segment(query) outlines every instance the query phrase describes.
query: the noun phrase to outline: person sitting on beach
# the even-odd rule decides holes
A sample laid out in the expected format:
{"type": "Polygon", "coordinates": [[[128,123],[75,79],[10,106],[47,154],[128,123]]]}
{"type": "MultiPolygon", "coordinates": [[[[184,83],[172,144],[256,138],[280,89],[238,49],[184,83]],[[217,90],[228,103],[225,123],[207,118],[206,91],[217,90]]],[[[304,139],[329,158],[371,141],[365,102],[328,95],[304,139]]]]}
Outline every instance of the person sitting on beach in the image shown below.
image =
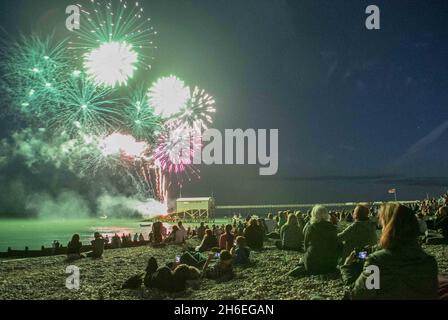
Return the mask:
{"type": "Polygon", "coordinates": [[[233,233],[232,235],[232,225],[228,224],[225,228],[225,233],[224,233],[220,236],[219,243],[219,248],[223,250],[228,250],[230,251],[234,244],[235,237],[233,233]]]}
{"type": "Polygon", "coordinates": [[[179,228],[177,235],[176,233],[176,237],[177,237],[175,242],[178,243],[185,243],[185,241],[188,237],[188,233],[184,226],[183,225],[182,221],[178,221],[178,230],[179,228]]]}
{"type": "Polygon", "coordinates": [[[105,239],[105,243],[108,244],[110,243],[110,239],[108,235],[106,235],[105,239]]]}
{"type": "Polygon", "coordinates": [[[330,221],[333,225],[337,226],[339,222],[339,220],[336,212],[331,212],[330,215],[330,221]]]}
{"type": "Polygon", "coordinates": [[[250,261],[249,256],[250,258],[250,250],[248,246],[247,248],[246,239],[242,236],[237,236],[235,246],[232,248],[230,252],[234,258],[234,264],[237,265],[245,265],[249,263],[250,261]]]}
{"type": "Polygon", "coordinates": [[[304,217],[303,213],[300,211],[296,211],[295,214],[296,215],[299,227],[301,230],[303,234],[304,227],[306,223],[304,217]]]}
{"type": "Polygon", "coordinates": [[[367,256],[365,260],[358,261],[355,251],[350,255],[341,269],[342,278],[345,284],[352,287],[347,297],[353,299],[405,300],[426,299],[438,299],[438,267],[435,258],[424,251],[418,243],[419,231],[418,223],[414,212],[407,207],[396,203],[389,203],[382,206],[380,210],[380,222],[383,229],[377,250],[367,256]],[[380,271],[378,288],[366,288],[366,283],[373,283],[369,279],[372,273],[372,266],[380,271]]]}
{"type": "Polygon", "coordinates": [[[215,257],[215,253],[209,253],[208,258],[203,266],[202,273],[205,278],[212,279],[220,281],[226,281],[230,280],[234,277],[233,266],[233,257],[228,250],[222,250],[219,255],[219,260],[215,264],[211,265],[210,264],[214,257],[215,257]]]}
{"type": "Polygon", "coordinates": [[[304,239],[304,243],[305,253],[298,267],[290,272],[290,276],[297,276],[305,274],[325,274],[335,272],[341,247],[337,237],[337,230],[335,226],[329,222],[330,218],[328,211],[323,205],[318,205],[313,208],[309,225],[305,228],[304,239]]]}
{"type": "Polygon", "coordinates": [[[436,220],[434,222],[434,229],[435,229],[437,233],[429,235],[428,236],[426,240],[427,245],[428,244],[448,244],[448,208],[447,206],[443,206],[438,209],[437,214],[436,220]]]}
{"type": "Polygon", "coordinates": [[[354,221],[352,213],[347,213],[347,216],[345,217],[345,221],[350,223],[354,221]]]}
{"type": "Polygon", "coordinates": [[[343,263],[353,250],[375,245],[377,242],[376,226],[369,218],[369,208],[363,205],[358,205],[354,210],[353,216],[355,221],[346,228],[345,230],[338,234],[338,238],[343,244],[342,252],[341,257],[343,263]]]}
{"type": "Polygon", "coordinates": [[[111,244],[113,249],[121,248],[122,243],[121,240],[121,239],[117,233],[115,233],[115,234],[112,238],[112,242],[111,244]]]}
{"type": "Polygon", "coordinates": [[[298,220],[296,214],[290,213],[288,217],[287,223],[283,225],[280,231],[280,240],[275,242],[276,247],[281,250],[288,250],[303,251],[303,241],[304,237],[301,229],[298,223],[298,220]]]}
{"type": "Polygon", "coordinates": [[[280,230],[283,225],[287,222],[288,216],[288,212],[286,211],[279,211],[278,214],[278,229],[280,230]]]}
{"type": "Polygon", "coordinates": [[[248,226],[244,229],[244,237],[246,238],[247,244],[250,248],[256,250],[261,249],[263,248],[264,236],[265,236],[263,228],[259,225],[257,219],[251,219],[248,226]]]}
{"type": "Polygon", "coordinates": [[[123,233],[121,237],[121,242],[122,246],[126,246],[128,243],[128,237],[123,233]]]}
{"type": "Polygon", "coordinates": [[[239,236],[243,236],[245,227],[242,221],[240,221],[238,222],[237,231],[237,235],[239,236]]]}
{"type": "Polygon", "coordinates": [[[267,215],[267,219],[265,219],[265,223],[267,231],[266,233],[268,234],[274,231],[275,231],[277,225],[276,221],[273,220],[273,215],[274,214],[270,213],[267,215]]]}
{"type": "Polygon", "coordinates": [[[426,235],[428,231],[428,228],[425,217],[421,212],[416,215],[417,216],[417,220],[419,225],[419,228],[420,236],[424,236],[426,235]]]}
{"type": "Polygon", "coordinates": [[[197,280],[200,276],[200,272],[197,268],[183,264],[174,266],[174,270],[171,270],[168,266],[158,267],[157,260],[153,257],[151,257],[148,262],[144,279],[144,285],[149,288],[153,288],[168,292],[177,292],[184,291],[189,281],[197,280]]]}
{"type": "Polygon", "coordinates": [[[152,226],[150,235],[150,239],[149,239],[151,243],[155,243],[157,244],[161,243],[163,238],[162,233],[162,229],[163,225],[162,222],[158,221],[157,221],[152,224],[152,226]]]}
{"type": "Polygon", "coordinates": [[[164,242],[166,243],[179,244],[184,243],[181,241],[182,242],[177,242],[175,241],[179,241],[179,237],[177,235],[180,233],[179,230],[178,226],[174,225],[170,234],[165,238],[164,242]]]}
{"type": "Polygon", "coordinates": [[[143,243],[145,241],[144,237],[142,233],[140,233],[138,238],[138,242],[141,243],[143,243]]]}
{"type": "Polygon", "coordinates": [[[99,232],[95,232],[94,235],[94,240],[91,241],[92,248],[92,252],[87,253],[87,257],[90,257],[96,259],[101,258],[103,254],[105,245],[105,241],[102,236],[99,232]]]}
{"type": "Polygon", "coordinates": [[[67,246],[67,260],[71,261],[80,259],[85,257],[81,254],[82,245],[82,242],[80,242],[80,238],[79,234],[74,234],[69,242],[67,246]]]}
{"type": "Polygon", "coordinates": [[[202,240],[204,238],[206,230],[206,227],[204,226],[204,222],[201,222],[199,227],[197,229],[197,236],[199,240],[202,240]]]}
{"type": "Polygon", "coordinates": [[[134,237],[133,238],[133,242],[136,243],[138,242],[138,233],[135,233],[134,237]]]}
{"type": "Polygon", "coordinates": [[[212,249],[213,248],[218,247],[218,241],[216,237],[214,235],[212,231],[213,230],[208,229],[207,228],[206,233],[200,245],[196,247],[195,251],[201,252],[208,251],[212,249]]]}
{"type": "Polygon", "coordinates": [[[52,246],[52,254],[58,254],[59,252],[60,246],[61,248],[59,241],[55,240],[54,239],[52,246]]]}
{"type": "Polygon", "coordinates": [[[448,207],[447,206],[443,206],[438,209],[439,216],[437,220],[436,219],[435,228],[439,230],[440,230],[442,235],[444,239],[443,243],[446,244],[448,243],[448,207]]]}

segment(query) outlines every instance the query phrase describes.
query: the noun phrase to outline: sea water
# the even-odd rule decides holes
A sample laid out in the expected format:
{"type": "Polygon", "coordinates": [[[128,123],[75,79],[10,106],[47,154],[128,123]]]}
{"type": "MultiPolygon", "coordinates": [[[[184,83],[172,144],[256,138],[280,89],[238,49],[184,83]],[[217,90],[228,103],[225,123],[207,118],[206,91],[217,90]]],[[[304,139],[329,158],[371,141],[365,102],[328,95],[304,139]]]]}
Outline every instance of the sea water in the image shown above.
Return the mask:
{"type": "Polygon", "coordinates": [[[24,250],[25,246],[32,250],[39,250],[42,246],[51,247],[54,240],[58,240],[64,247],[75,233],[80,235],[83,244],[89,244],[93,237],[94,232],[98,231],[104,236],[108,235],[110,238],[116,233],[121,236],[123,233],[128,234],[142,233],[147,240],[150,230],[149,223],[141,222],[141,220],[131,219],[97,219],[67,220],[62,219],[54,220],[32,219],[2,219],[0,222],[0,252],[7,251],[8,246],[15,250],[24,250]]]}

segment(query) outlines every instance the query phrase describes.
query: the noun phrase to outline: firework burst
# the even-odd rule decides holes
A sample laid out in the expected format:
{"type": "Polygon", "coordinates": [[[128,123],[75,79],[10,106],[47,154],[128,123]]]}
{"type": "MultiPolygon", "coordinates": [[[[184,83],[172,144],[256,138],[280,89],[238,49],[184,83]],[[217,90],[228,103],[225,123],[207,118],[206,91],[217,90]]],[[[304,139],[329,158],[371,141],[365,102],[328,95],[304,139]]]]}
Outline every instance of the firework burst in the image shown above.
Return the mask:
{"type": "Polygon", "coordinates": [[[65,130],[72,133],[81,132],[91,134],[96,134],[112,130],[121,124],[121,113],[118,105],[119,99],[115,98],[111,98],[112,94],[112,89],[97,86],[83,75],[79,76],[70,78],[65,84],[64,93],[58,106],[54,116],[51,120],[51,126],[59,130],[65,130]]]}
{"type": "Polygon", "coordinates": [[[171,76],[158,79],[149,90],[148,93],[149,104],[155,109],[156,113],[166,118],[169,118],[179,114],[186,105],[191,96],[189,86],[188,88],[182,80],[172,75],[171,76]]]}
{"type": "Polygon", "coordinates": [[[187,104],[187,106],[183,109],[181,114],[179,118],[184,124],[190,127],[198,126],[203,129],[207,129],[209,125],[213,123],[212,115],[216,112],[215,105],[215,101],[213,97],[209,95],[206,91],[195,87],[190,99],[187,104]]]}
{"type": "Polygon", "coordinates": [[[151,19],[144,16],[144,11],[139,2],[129,3],[123,0],[103,1],[90,0],[90,3],[86,5],[78,4],[81,9],[83,27],[75,31],[75,39],[70,42],[70,49],[86,51],[91,51],[99,48],[105,44],[116,43],[129,44],[138,55],[139,61],[146,69],[150,69],[153,58],[151,54],[156,48],[154,44],[153,40],[157,33],[151,25],[151,19]]]}
{"type": "Polygon", "coordinates": [[[103,44],[98,48],[92,50],[85,55],[84,67],[88,75],[96,84],[108,86],[125,85],[129,79],[133,77],[138,59],[138,55],[132,48],[132,46],[125,43],[113,42],[103,44]]]}
{"type": "Polygon", "coordinates": [[[140,140],[145,140],[151,143],[154,142],[156,133],[160,131],[162,125],[161,118],[155,114],[153,109],[148,104],[148,100],[144,89],[140,88],[133,92],[131,96],[127,99],[126,106],[124,109],[124,123],[126,130],[130,131],[134,137],[140,140]]]}
{"type": "Polygon", "coordinates": [[[159,142],[154,154],[155,163],[160,167],[163,172],[174,174],[185,174],[189,179],[191,174],[198,175],[198,170],[193,165],[194,156],[202,150],[202,138],[200,128],[186,126],[177,120],[167,124],[167,130],[164,131],[159,138],[159,142]]]}
{"type": "Polygon", "coordinates": [[[69,61],[65,52],[64,42],[55,42],[53,36],[47,36],[46,38],[21,36],[17,41],[7,41],[2,44],[3,49],[0,52],[0,65],[3,75],[3,81],[2,85],[4,93],[2,98],[7,100],[7,105],[11,108],[18,110],[29,119],[34,121],[38,119],[44,122],[53,112],[52,106],[58,103],[61,93],[61,85],[66,75],[69,61]]]}

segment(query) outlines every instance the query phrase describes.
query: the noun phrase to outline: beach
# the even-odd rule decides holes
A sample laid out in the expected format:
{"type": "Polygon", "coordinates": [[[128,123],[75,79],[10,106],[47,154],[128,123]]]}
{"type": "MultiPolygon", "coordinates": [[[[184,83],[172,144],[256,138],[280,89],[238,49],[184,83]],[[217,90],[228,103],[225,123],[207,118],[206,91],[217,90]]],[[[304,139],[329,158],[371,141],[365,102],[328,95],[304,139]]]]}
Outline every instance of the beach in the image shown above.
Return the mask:
{"type": "MultiPolygon", "coordinates": [[[[65,281],[68,276],[65,272],[68,265],[65,261],[65,256],[58,256],[0,261],[0,300],[14,299],[39,300],[45,299],[58,300],[132,300],[177,299],[195,300],[208,299],[242,299],[253,300],[266,299],[270,300],[283,299],[301,300],[318,299],[343,299],[345,289],[339,277],[331,276],[311,276],[295,279],[285,274],[299,263],[301,253],[276,250],[272,241],[267,241],[263,251],[252,253],[253,266],[246,268],[236,268],[236,278],[229,282],[219,283],[212,280],[201,280],[200,287],[176,294],[168,294],[152,289],[147,289],[142,286],[139,290],[122,290],[121,285],[132,276],[144,272],[149,257],[154,256],[161,265],[174,260],[175,256],[181,253],[183,247],[172,245],[164,248],[140,247],[111,250],[106,250],[103,258],[97,261],[87,258],[71,263],[80,268],[80,290],[70,290],[66,288],[65,281]]],[[[438,263],[439,273],[448,273],[448,250],[446,245],[423,246],[427,252],[435,256],[438,263]]],[[[197,239],[188,240],[188,245],[193,246],[197,244],[197,239]]]]}

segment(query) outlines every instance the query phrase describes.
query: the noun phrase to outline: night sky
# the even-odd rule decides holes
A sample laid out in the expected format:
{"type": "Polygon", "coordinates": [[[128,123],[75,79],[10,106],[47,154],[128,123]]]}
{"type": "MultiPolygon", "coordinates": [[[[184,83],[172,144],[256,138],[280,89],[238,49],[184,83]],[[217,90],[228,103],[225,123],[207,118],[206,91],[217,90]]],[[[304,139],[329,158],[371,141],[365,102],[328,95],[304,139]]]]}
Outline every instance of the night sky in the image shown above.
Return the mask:
{"type": "MultiPolygon", "coordinates": [[[[220,130],[242,128],[279,129],[279,172],[273,177],[258,177],[258,166],[201,166],[201,178],[183,186],[182,196],[206,196],[213,193],[219,204],[282,203],[301,203],[392,199],[387,193],[388,188],[397,188],[399,199],[412,200],[446,192],[448,186],[448,1],[379,1],[227,0],[149,0],[141,2],[159,34],[156,41],[159,48],[155,53],[154,69],[147,76],[154,80],[161,76],[175,74],[185,81],[207,89],[216,98],[217,106],[214,127],[220,130]],[[381,12],[381,30],[368,31],[365,27],[365,8],[371,4],[379,5],[381,12]]],[[[77,2],[56,0],[1,0],[0,5],[0,23],[10,36],[33,29],[45,33],[55,29],[59,37],[70,36],[65,27],[65,6],[77,2]]],[[[7,120],[0,120],[1,132],[5,136],[7,120]]]]}

